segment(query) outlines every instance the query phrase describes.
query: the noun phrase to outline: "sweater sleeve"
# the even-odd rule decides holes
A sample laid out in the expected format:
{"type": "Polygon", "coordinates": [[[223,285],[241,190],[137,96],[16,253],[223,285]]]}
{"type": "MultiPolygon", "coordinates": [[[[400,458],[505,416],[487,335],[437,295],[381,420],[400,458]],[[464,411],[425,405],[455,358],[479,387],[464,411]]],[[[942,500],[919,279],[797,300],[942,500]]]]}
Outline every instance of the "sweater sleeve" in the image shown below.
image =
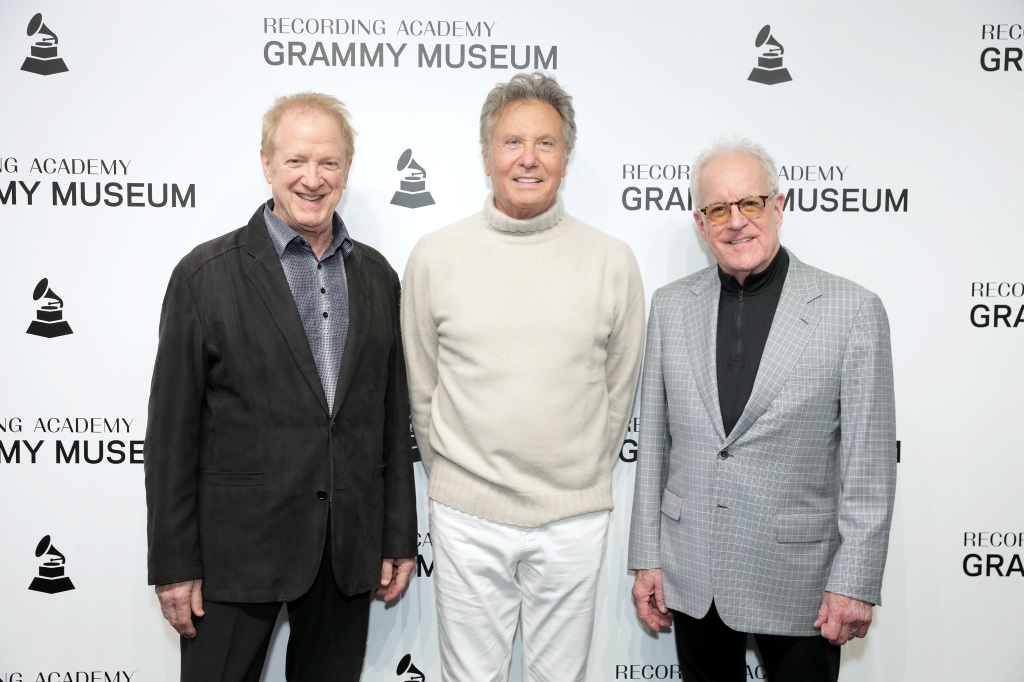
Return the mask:
{"type": "Polygon", "coordinates": [[[641,274],[634,255],[627,245],[623,245],[625,253],[624,264],[626,282],[619,288],[614,321],[607,345],[606,380],[609,403],[610,466],[615,466],[634,406],[643,350],[644,296],[641,274]]]}
{"type": "Polygon", "coordinates": [[[437,327],[432,315],[430,303],[429,268],[421,241],[414,248],[409,258],[404,276],[401,309],[403,342],[408,378],[412,419],[418,449],[428,475],[434,458],[430,443],[431,417],[431,403],[438,381],[438,369],[437,365],[439,341],[437,327]]]}

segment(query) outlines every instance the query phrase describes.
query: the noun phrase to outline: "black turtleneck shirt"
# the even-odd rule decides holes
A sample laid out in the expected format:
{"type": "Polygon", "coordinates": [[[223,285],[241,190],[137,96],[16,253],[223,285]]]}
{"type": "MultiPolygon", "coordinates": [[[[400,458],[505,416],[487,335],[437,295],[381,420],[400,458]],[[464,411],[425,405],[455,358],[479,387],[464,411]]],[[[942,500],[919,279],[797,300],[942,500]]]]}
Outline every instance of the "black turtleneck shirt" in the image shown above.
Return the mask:
{"type": "Polygon", "coordinates": [[[726,434],[730,433],[740,417],[750,396],[788,271],[789,259],[785,249],[781,247],[764,272],[748,275],[742,287],[734,277],[718,269],[721,286],[717,330],[717,375],[720,407],[726,434]]]}

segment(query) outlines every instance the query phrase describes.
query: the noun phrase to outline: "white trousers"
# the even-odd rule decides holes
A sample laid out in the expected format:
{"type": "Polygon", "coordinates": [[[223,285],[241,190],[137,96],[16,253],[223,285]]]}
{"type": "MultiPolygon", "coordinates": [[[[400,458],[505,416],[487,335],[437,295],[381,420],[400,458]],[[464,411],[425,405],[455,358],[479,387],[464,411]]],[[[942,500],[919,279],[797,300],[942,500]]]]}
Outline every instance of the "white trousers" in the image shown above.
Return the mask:
{"type": "Polygon", "coordinates": [[[530,682],[584,682],[589,649],[594,625],[597,579],[606,545],[609,511],[600,511],[554,522],[538,528],[520,527],[493,522],[429,500],[429,519],[443,682],[502,682],[507,681],[515,630],[522,620],[523,680],[530,682]]]}

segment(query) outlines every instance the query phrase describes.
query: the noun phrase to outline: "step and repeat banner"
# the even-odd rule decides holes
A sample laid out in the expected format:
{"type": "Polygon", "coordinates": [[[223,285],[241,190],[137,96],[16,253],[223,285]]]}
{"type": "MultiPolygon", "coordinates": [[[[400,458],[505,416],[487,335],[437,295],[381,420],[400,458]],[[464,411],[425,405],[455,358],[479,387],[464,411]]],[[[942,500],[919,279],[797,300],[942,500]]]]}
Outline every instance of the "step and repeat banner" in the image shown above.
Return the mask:
{"type": "MultiPolygon", "coordinates": [[[[349,106],[358,135],[349,184],[339,209],[354,238],[380,249],[400,274],[418,237],[479,210],[489,189],[477,138],[479,109],[489,88],[518,71],[542,70],[556,76],[574,98],[580,137],[562,189],[568,212],[631,244],[643,272],[646,293],[712,262],[695,229],[687,187],[693,158],[718,135],[742,134],[765,145],[777,159],[786,212],[781,241],[805,262],[855,280],[882,296],[891,321],[897,398],[899,481],[883,599],[868,637],[843,647],[843,681],[1024,680],[1019,614],[1024,600],[1024,514],[1020,500],[1024,447],[1019,414],[1024,367],[1024,29],[1024,8],[1018,0],[939,1],[930,3],[599,0],[531,6],[461,0],[373,3],[256,0],[244,3],[51,0],[3,3],[0,13],[0,217],[3,263],[0,273],[0,513],[0,682],[167,682],[178,679],[178,642],[146,581],[144,471],[147,398],[161,301],[173,265],[195,245],[242,225],[269,193],[259,163],[260,117],[276,96],[310,90],[334,94],[349,106]],[[401,183],[419,167],[424,185],[411,193],[401,183]]],[[[625,558],[639,423],[633,418],[614,475],[615,510],[601,579],[590,681],[680,679],[671,635],[652,636],[635,619],[625,558]]],[[[424,475],[417,463],[420,542],[417,574],[397,605],[373,605],[364,681],[440,680],[424,475]]],[[[285,622],[273,641],[264,680],[283,680],[285,622]]],[[[747,678],[767,679],[751,650],[747,678]]]]}

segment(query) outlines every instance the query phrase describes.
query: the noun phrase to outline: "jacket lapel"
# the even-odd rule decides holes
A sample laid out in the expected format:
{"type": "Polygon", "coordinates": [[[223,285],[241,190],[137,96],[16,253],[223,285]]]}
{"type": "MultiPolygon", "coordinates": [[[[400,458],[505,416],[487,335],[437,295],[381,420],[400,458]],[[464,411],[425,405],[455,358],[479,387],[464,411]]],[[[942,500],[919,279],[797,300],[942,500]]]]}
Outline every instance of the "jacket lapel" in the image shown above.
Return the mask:
{"type": "Polygon", "coordinates": [[[353,251],[345,262],[345,273],[348,290],[349,310],[349,323],[345,346],[339,371],[332,413],[332,418],[338,414],[352,383],[362,352],[367,334],[368,324],[381,323],[370,319],[371,308],[365,270],[359,243],[354,243],[353,251]]]}
{"type": "Polygon", "coordinates": [[[721,288],[718,280],[717,267],[713,266],[706,271],[706,275],[693,285],[690,292],[697,298],[691,312],[683,321],[689,360],[702,401],[720,437],[725,438],[723,419],[721,413],[718,389],[716,355],[718,306],[721,288]]]}
{"type": "Polygon", "coordinates": [[[279,257],[267,230],[263,217],[262,205],[249,222],[246,250],[253,259],[246,273],[256,291],[268,309],[275,324],[285,340],[291,355],[306,382],[321,404],[326,415],[327,401],[300,317],[279,257]]]}
{"type": "Polygon", "coordinates": [[[805,266],[789,251],[790,262],[789,269],[751,393],[740,419],[730,433],[727,444],[732,442],[749,428],[769,407],[787,380],[813,334],[822,313],[811,303],[822,295],[810,269],[805,266]]]}

